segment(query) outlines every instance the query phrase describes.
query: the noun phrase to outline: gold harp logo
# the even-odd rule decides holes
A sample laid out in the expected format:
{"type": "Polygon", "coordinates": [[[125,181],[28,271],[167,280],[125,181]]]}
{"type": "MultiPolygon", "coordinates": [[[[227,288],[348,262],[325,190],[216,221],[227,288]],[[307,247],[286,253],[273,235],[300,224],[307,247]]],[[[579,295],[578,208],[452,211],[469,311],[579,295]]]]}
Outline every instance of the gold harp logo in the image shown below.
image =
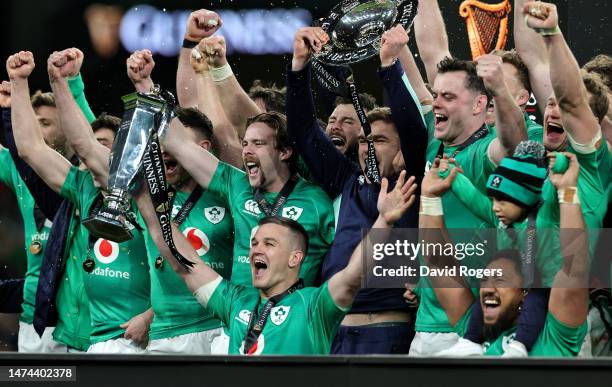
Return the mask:
{"type": "Polygon", "coordinates": [[[161,204],[156,208],[156,212],[161,213],[165,212],[169,210],[169,204],[167,200],[166,202],[165,202],[161,204]]]}
{"type": "Polygon", "coordinates": [[[509,0],[505,0],[497,4],[490,4],[475,0],[464,0],[459,7],[459,14],[466,20],[469,42],[473,60],[482,55],[489,53],[497,49],[504,49],[508,33],[508,18],[511,11],[511,6],[509,0]]]}

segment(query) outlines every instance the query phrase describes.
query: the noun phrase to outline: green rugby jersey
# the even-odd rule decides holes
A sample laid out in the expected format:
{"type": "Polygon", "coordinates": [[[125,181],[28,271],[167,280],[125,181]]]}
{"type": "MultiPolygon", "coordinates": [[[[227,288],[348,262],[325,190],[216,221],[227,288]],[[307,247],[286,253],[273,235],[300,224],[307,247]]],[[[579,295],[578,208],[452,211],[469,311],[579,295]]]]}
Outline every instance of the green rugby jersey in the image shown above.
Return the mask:
{"type": "MultiPolygon", "coordinates": [[[[166,338],[213,329],[223,326],[220,320],[213,318],[197,301],[181,279],[166,261],[160,269],[155,268],[155,261],[160,253],[151,237],[147,232],[145,240],[148,255],[149,269],[151,281],[151,303],[154,313],[154,319],[151,326],[149,336],[151,340],[166,338]]],[[[204,192],[181,225],[180,229],[192,245],[202,260],[224,278],[229,279],[231,274],[233,239],[234,228],[231,214],[227,207],[227,203],[218,197],[208,192],[204,192]]],[[[171,216],[177,215],[191,193],[186,192],[176,192],[171,216]]]]}
{"type": "MultiPolygon", "coordinates": [[[[465,174],[481,192],[486,193],[486,181],[496,166],[488,159],[488,147],[495,138],[495,133],[489,133],[488,135],[465,148],[454,157],[464,170],[465,174]]],[[[428,332],[442,332],[449,333],[455,331],[449,321],[444,310],[440,305],[430,282],[425,278],[420,281],[418,293],[420,300],[415,327],[417,331],[428,332]]],[[[473,215],[452,192],[448,192],[442,198],[446,226],[450,229],[455,228],[467,229],[472,228],[487,228],[486,222],[473,215]]],[[[434,137],[434,129],[435,121],[433,111],[429,111],[424,116],[430,140],[426,152],[427,163],[425,174],[428,171],[437,155],[441,142],[434,137]]],[[[457,147],[444,147],[444,153],[450,156],[454,153],[457,147]]],[[[477,266],[482,263],[473,263],[477,266]]]]}
{"type": "MultiPolygon", "coordinates": [[[[525,114],[525,121],[528,138],[528,140],[536,141],[542,143],[543,141],[543,126],[532,120],[526,112],[525,114]]],[[[495,125],[490,127],[492,133],[496,133],[496,129],[495,125]]]]}
{"type": "MultiPolygon", "coordinates": [[[[578,327],[570,327],[565,325],[560,322],[548,311],[543,329],[528,355],[530,356],[553,357],[574,357],[579,353],[588,329],[588,325],[586,321],[578,327]]],[[[496,340],[491,343],[485,343],[485,350],[484,354],[487,356],[502,356],[506,347],[515,336],[516,326],[511,329],[501,334],[496,340]]]]}
{"type": "MultiPolygon", "coordinates": [[[[267,321],[257,341],[256,355],[306,355],[329,354],[336,331],[347,311],[337,306],[331,297],[327,282],[319,287],[309,287],[300,289],[282,299],[271,311],[267,321]]],[[[207,304],[207,309],[214,315],[223,321],[229,328],[229,354],[244,354],[243,341],[247,332],[251,314],[260,297],[257,289],[231,283],[224,279],[216,288],[207,304]]],[[[267,301],[263,298],[259,304],[258,313],[262,311],[267,301]]]]}
{"type": "Polygon", "coordinates": [[[51,225],[50,221],[45,219],[39,231],[34,215],[35,202],[26,185],[21,178],[18,172],[8,149],[2,148],[0,151],[0,164],[3,166],[0,169],[0,181],[12,189],[15,194],[23,221],[24,227],[25,250],[27,261],[27,270],[26,272],[23,293],[22,312],[19,320],[32,325],[35,305],[35,298],[41,266],[46,245],[51,225]],[[29,249],[31,244],[36,241],[40,243],[42,247],[39,251],[29,249]]]}
{"type": "MultiPolygon", "coordinates": [[[[89,254],[95,263],[95,268],[90,274],[83,271],[82,264],[87,256],[89,233],[85,227],[81,226],[74,237],[75,245],[82,248],[76,257],[71,256],[80,266],[77,270],[81,272],[90,306],[91,322],[92,328],[90,340],[92,344],[123,336],[125,330],[119,326],[150,307],[149,297],[150,289],[149,270],[145,245],[142,233],[135,229],[132,230],[133,238],[127,242],[118,243],[101,238],[96,240],[89,254]]],[[[72,166],[60,193],[73,202],[83,218],[89,217],[91,208],[101,190],[95,186],[90,173],[72,166]]]]}
{"type": "MultiPolygon", "coordinates": [[[[231,279],[234,284],[252,286],[252,278],[249,257],[251,236],[255,233],[258,220],[265,216],[254,199],[254,190],[250,185],[245,172],[220,161],[218,167],[208,187],[209,191],[227,200],[234,221],[235,233],[232,274],[231,279]]],[[[334,219],[332,203],[329,198],[322,189],[300,177],[294,189],[283,206],[279,210],[278,215],[298,221],[308,233],[310,240],[308,252],[301,269],[300,277],[303,278],[306,286],[314,284],[318,278],[322,261],[333,240],[334,232],[334,219]]],[[[278,194],[265,192],[264,196],[269,203],[273,202],[278,194]]]]}

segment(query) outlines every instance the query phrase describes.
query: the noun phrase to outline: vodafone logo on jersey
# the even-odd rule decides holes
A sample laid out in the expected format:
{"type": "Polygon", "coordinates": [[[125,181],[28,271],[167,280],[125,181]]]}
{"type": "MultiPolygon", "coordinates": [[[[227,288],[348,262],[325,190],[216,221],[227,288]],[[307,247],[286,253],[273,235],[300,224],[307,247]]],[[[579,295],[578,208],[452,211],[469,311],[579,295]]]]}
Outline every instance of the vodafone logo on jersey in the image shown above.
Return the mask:
{"type": "Polygon", "coordinates": [[[96,259],[100,262],[104,264],[109,264],[116,260],[119,254],[119,247],[118,243],[104,239],[98,239],[94,245],[94,255],[96,259]]]}
{"type": "Polygon", "coordinates": [[[202,231],[196,228],[192,227],[187,227],[183,232],[183,233],[194,249],[195,249],[199,256],[203,256],[206,255],[210,248],[210,243],[208,238],[206,234],[202,231]]]}

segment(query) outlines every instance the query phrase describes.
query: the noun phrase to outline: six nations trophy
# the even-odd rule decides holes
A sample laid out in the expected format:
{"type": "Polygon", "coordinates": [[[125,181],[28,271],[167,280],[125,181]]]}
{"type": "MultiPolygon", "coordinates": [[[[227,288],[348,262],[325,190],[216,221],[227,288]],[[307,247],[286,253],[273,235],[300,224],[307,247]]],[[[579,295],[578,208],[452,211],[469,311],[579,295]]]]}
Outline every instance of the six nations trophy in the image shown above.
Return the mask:
{"type": "Polygon", "coordinates": [[[119,243],[131,239],[132,235],[128,223],[132,221],[128,214],[129,206],[129,194],[136,188],[135,184],[139,177],[145,155],[154,133],[164,129],[169,123],[174,114],[175,101],[173,95],[168,92],[162,92],[157,85],[150,93],[133,93],[122,97],[124,104],[124,112],[119,130],[111,151],[108,184],[108,194],[104,199],[103,204],[99,211],[82,222],[92,235],[114,241],[119,243]]]}
{"type": "Polygon", "coordinates": [[[401,25],[408,31],[412,24],[416,15],[418,6],[418,0],[344,0],[335,6],[327,17],[316,22],[328,35],[330,40],[325,44],[319,52],[313,54],[312,68],[320,85],[332,93],[350,99],[354,107],[367,139],[368,148],[365,171],[365,175],[372,183],[381,183],[381,178],[373,144],[370,138],[371,130],[364,111],[359,100],[358,94],[349,64],[364,61],[379,53],[383,33],[396,25],[401,25]]]}

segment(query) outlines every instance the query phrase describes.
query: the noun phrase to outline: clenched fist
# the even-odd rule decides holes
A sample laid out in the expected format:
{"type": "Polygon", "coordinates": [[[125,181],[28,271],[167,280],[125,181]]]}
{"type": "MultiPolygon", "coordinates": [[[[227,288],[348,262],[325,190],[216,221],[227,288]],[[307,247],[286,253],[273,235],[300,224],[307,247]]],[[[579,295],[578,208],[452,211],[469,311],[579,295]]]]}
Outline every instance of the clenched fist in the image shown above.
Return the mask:
{"type": "Polygon", "coordinates": [[[18,53],[10,56],[7,60],[6,67],[8,75],[10,80],[21,79],[26,79],[32,72],[35,66],[33,54],[29,51],[21,51],[18,53]]]}
{"type": "Polygon", "coordinates": [[[201,41],[198,46],[200,52],[204,54],[207,64],[212,68],[218,68],[222,67],[227,64],[226,51],[226,44],[225,40],[223,36],[211,36],[213,37],[206,38],[201,41]]]}
{"type": "Polygon", "coordinates": [[[381,66],[386,67],[391,65],[399,56],[401,50],[408,44],[408,34],[401,24],[394,27],[383,33],[381,43],[380,54],[381,66]]]}
{"type": "Polygon", "coordinates": [[[130,79],[138,91],[145,92],[149,92],[153,84],[150,76],[155,65],[151,51],[147,49],[135,51],[126,61],[127,74],[130,79]]]}
{"type": "Polygon", "coordinates": [[[220,17],[217,13],[203,9],[201,9],[191,13],[187,21],[187,25],[185,35],[185,39],[195,42],[197,42],[214,34],[222,25],[222,21],[220,17]]]}
{"type": "Polygon", "coordinates": [[[541,30],[554,30],[558,25],[558,12],[555,4],[553,4],[537,1],[532,1],[525,3],[522,11],[525,16],[525,21],[527,26],[539,32],[541,30]]]}
{"type": "Polygon", "coordinates": [[[499,94],[499,91],[505,87],[505,83],[503,73],[503,63],[501,57],[491,54],[487,54],[478,58],[476,67],[478,76],[482,78],[487,89],[492,92],[494,96],[499,94]]]}
{"type": "Polygon", "coordinates": [[[51,81],[58,80],[63,78],[76,76],[80,71],[83,60],[83,54],[78,48],[70,48],[57,52],[53,52],[48,59],[47,66],[49,77],[51,81]]]}
{"type": "Polygon", "coordinates": [[[6,81],[2,81],[0,85],[0,107],[3,108],[9,108],[11,105],[11,83],[6,81]]]}

